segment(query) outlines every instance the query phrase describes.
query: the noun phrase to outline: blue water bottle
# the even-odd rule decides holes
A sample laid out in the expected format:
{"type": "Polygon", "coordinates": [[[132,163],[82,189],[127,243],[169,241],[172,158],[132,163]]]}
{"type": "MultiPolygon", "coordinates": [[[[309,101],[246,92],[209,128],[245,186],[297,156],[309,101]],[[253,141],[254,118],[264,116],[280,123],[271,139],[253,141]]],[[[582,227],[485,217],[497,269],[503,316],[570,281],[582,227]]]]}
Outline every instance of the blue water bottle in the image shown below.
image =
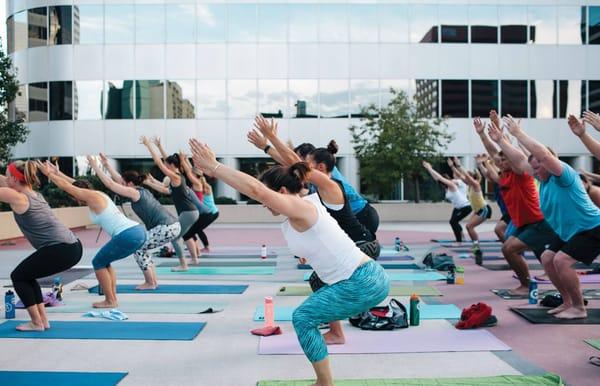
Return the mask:
{"type": "Polygon", "coordinates": [[[401,241],[399,237],[396,237],[395,240],[395,249],[396,251],[400,251],[401,245],[401,241]]]}
{"type": "Polygon", "coordinates": [[[10,290],[8,290],[5,295],[5,318],[8,319],[14,319],[15,317],[15,297],[14,293],[10,290]]]}
{"type": "Polygon", "coordinates": [[[530,280],[529,288],[529,292],[528,303],[531,304],[537,304],[538,300],[538,285],[537,281],[533,280],[530,280]]]}

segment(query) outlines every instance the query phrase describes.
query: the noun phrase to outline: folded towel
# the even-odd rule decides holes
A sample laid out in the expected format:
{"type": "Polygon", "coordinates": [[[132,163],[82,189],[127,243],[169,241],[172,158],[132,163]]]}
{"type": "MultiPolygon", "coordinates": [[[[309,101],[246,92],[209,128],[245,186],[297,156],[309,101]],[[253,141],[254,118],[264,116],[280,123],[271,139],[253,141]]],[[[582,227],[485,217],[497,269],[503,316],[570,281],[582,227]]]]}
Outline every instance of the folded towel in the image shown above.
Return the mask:
{"type": "Polygon", "coordinates": [[[82,316],[87,317],[98,317],[105,318],[111,320],[127,320],[128,316],[117,309],[110,309],[112,310],[98,311],[89,311],[82,316]]]}

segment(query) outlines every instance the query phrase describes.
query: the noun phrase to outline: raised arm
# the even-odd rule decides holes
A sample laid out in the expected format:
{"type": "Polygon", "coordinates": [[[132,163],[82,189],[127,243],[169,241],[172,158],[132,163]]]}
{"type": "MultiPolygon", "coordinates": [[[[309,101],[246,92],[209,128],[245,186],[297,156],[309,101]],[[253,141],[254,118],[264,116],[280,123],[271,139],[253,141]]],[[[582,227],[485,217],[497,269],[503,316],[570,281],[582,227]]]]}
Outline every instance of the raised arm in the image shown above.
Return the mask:
{"type": "Polygon", "coordinates": [[[273,144],[278,153],[282,165],[288,166],[298,162],[302,162],[302,159],[286,144],[277,137],[277,123],[272,119],[268,121],[260,115],[255,118],[254,127],[259,130],[264,137],[273,144]]]}
{"type": "Polygon", "coordinates": [[[162,144],[160,137],[156,136],[155,136],[151,138],[151,142],[156,146],[159,151],[162,158],[165,159],[169,156],[168,155],[162,144]]]}
{"type": "Polygon", "coordinates": [[[478,162],[479,169],[483,176],[488,179],[494,181],[495,183],[499,183],[500,181],[500,177],[497,168],[493,164],[491,160],[484,158],[479,161],[478,162]]]}
{"type": "Polygon", "coordinates": [[[91,156],[87,156],[88,161],[90,165],[100,180],[108,189],[117,194],[121,196],[129,198],[135,202],[137,202],[140,198],[140,194],[138,190],[134,188],[123,185],[115,181],[106,175],[99,165],[95,158],[91,156]]]}
{"type": "Polygon", "coordinates": [[[451,160],[450,158],[448,164],[452,163],[452,171],[458,174],[463,182],[477,191],[481,189],[480,183],[475,179],[466,171],[462,167],[459,160],[454,156],[451,160]]]}
{"type": "Polygon", "coordinates": [[[502,133],[501,129],[493,122],[488,127],[488,133],[491,139],[499,145],[507,159],[510,163],[512,168],[515,173],[520,174],[526,173],[531,174],[533,173],[532,169],[528,162],[526,157],[521,150],[512,145],[502,133]]]}
{"type": "Polygon", "coordinates": [[[274,146],[269,145],[267,139],[263,136],[257,131],[257,130],[253,129],[248,132],[247,136],[248,142],[249,142],[259,149],[263,151],[279,164],[284,164],[283,160],[281,156],[274,146]]]}
{"type": "Polygon", "coordinates": [[[125,186],[125,182],[122,177],[111,164],[107,157],[102,153],[99,154],[99,155],[101,162],[104,167],[109,173],[112,179],[117,183],[125,186]]]}
{"type": "Polygon", "coordinates": [[[428,162],[424,161],[422,161],[422,166],[426,169],[433,179],[445,185],[449,190],[453,192],[457,190],[457,186],[456,185],[452,180],[448,179],[445,178],[432,168],[432,167],[428,162]]]}
{"type": "Polygon", "coordinates": [[[498,152],[496,145],[492,142],[488,136],[485,131],[485,125],[478,116],[476,117],[473,122],[474,127],[482,142],[487,153],[492,157],[496,156],[498,152]]]}
{"type": "Polygon", "coordinates": [[[158,166],[162,173],[169,177],[173,186],[177,186],[181,183],[181,179],[179,175],[171,170],[166,166],[161,158],[153,147],[150,141],[147,137],[143,136],[140,139],[140,143],[146,146],[152,157],[154,162],[158,166]]]}
{"type": "Polygon", "coordinates": [[[158,181],[150,174],[148,174],[148,177],[144,180],[143,184],[160,193],[165,195],[169,195],[170,193],[169,188],[164,185],[158,181]]]}
{"type": "Polygon", "coordinates": [[[600,175],[580,169],[579,172],[585,176],[591,182],[595,184],[600,183],[600,175]]]}
{"type": "Polygon", "coordinates": [[[526,134],[521,128],[517,121],[510,115],[504,117],[504,121],[509,131],[519,142],[546,170],[553,175],[558,176],[562,175],[563,171],[563,167],[557,156],[553,155],[547,147],[526,134]]]}
{"type": "Polygon", "coordinates": [[[60,169],[57,162],[53,164],[49,162],[49,164],[53,172],[55,173],[63,179],[70,183],[71,185],[75,180],[75,179],[63,173],[60,169]]]}
{"type": "Polygon", "coordinates": [[[196,191],[203,191],[203,184],[195,174],[187,156],[184,152],[180,150],[179,154],[182,167],[186,176],[192,185],[193,189],[196,191]]]}
{"type": "Polygon", "coordinates": [[[271,190],[255,178],[249,175],[228,167],[217,162],[215,155],[207,145],[200,142],[195,139],[190,139],[190,145],[193,154],[194,164],[205,173],[221,180],[238,191],[260,202],[272,210],[282,214],[287,217],[299,221],[305,221],[308,213],[316,214],[311,204],[301,199],[297,195],[284,194],[271,190]]]}
{"type": "Polygon", "coordinates": [[[568,120],[568,124],[572,132],[578,137],[584,145],[592,154],[595,158],[600,159],[600,142],[595,139],[587,133],[584,122],[588,123],[594,127],[592,123],[593,120],[591,115],[585,113],[589,112],[584,112],[584,116],[587,115],[583,120],[579,120],[573,115],[569,115],[568,120]]]}

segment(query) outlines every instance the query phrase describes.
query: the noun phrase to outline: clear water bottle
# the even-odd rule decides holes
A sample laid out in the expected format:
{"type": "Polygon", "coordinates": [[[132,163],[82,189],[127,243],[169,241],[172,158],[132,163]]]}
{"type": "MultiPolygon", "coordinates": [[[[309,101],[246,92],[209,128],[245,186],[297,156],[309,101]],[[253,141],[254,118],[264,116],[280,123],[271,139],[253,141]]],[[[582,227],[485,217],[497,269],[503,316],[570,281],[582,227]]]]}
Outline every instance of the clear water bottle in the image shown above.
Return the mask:
{"type": "Polygon", "coordinates": [[[267,327],[272,327],[275,325],[274,322],[274,307],[273,298],[269,296],[268,296],[264,298],[264,326],[267,327]]]}
{"type": "Polygon", "coordinates": [[[8,319],[14,319],[15,317],[15,296],[12,290],[8,290],[5,295],[5,318],[8,319]]]}
{"type": "Polygon", "coordinates": [[[267,257],[267,249],[266,245],[263,244],[261,247],[261,259],[266,259],[267,257]]]}

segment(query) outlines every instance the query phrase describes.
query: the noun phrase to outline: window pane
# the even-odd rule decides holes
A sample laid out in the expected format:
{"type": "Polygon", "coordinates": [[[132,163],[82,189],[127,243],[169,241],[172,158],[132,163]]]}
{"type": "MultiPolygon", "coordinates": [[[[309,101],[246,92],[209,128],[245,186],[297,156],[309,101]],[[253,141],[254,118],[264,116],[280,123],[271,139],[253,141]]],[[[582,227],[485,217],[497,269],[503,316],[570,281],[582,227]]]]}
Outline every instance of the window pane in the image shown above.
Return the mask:
{"type": "Polygon", "coordinates": [[[527,42],[527,8],[518,6],[499,6],[499,16],[501,32],[501,43],[523,44],[527,42]]]}
{"type": "Polygon", "coordinates": [[[348,100],[348,80],[320,80],[320,117],[337,118],[347,118],[349,109],[348,100]]]}
{"type": "Polygon", "coordinates": [[[239,42],[255,42],[257,39],[257,14],[256,5],[252,4],[230,4],[229,8],[228,37],[228,41],[239,42]]]}
{"type": "Polygon", "coordinates": [[[527,117],[527,81],[523,80],[501,80],[501,115],[505,115],[510,114],[515,117],[523,118],[527,117]]]}
{"type": "Polygon", "coordinates": [[[318,41],[318,24],[316,15],[318,14],[318,8],[317,4],[289,4],[289,21],[290,25],[289,30],[289,40],[293,42],[314,42],[318,41]]]}
{"type": "Polygon", "coordinates": [[[8,26],[13,31],[12,39],[10,36],[10,29],[9,32],[9,38],[8,42],[9,46],[12,50],[8,53],[19,51],[27,48],[28,40],[27,17],[28,19],[27,11],[22,11],[15,14],[9,18],[10,22],[8,26]]]}
{"type": "Polygon", "coordinates": [[[29,84],[28,88],[29,108],[29,121],[33,122],[38,121],[48,121],[48,84],[45,82],[41,82],[39,83],[35,83],[29,84]]]}
{"type": "Polygon", "coordinates": [[[102,109],[103,81],[77,81],[74,85],[73,96],[74,94],[74,119],[79,120],[102,120],[102,109]]]}
{"type": "Polygon", "coordinates": [[[379,6],[380,40],[383,42],[408,42],[409,40],[408,5],[394,5],[382,4],[379,6]]]}
{"type": "Polygon", "coordinates": [[[378,42],[378,11],[376,6],[372,4],[361,5],[355,4],[350,4],[348,9],[349,11],[350,33],[350,41],[355,42],[378,42]]]}
{"type": "Polygon", "coordinates": [[[345,4],[324,4],[319,6],[319,13],[318,17],[319,21],[319,40],[323,42],[348,42],[348,21],[347,8],[345,4]]]}
{"type": "Polygon", "coordinates": [[[292,116],[298,118],[317,117],[318,111],[318,80],[289,80],[289,94],[290,112],[292,116]]]}
{"type": "Polygon", "coordinates": [[[163,81],[157,80],[136,80],[135,98],[136,102],[136,119],[164,119],[164,85],[163,81]]]}
{"type": "Polygon", "coordinates": [[[105,5],[105,42],[108,44],[132,44],[134,41],[134,22],[135,20],[134,5],[105,5]]]}
{"type": "Polygon", "coordinates": [[[14,33],[14,16],[9,16],[6,22],[7,26],[6,49],[8,54],[10,54],[15,51],[14,46],[14,42],[15,38],[14,33]]]}
{"type": "Polygon", "coordinates": [[[467,18],[468,10],[466,6],[456,5],[439,5],[439,13],[441,29],[441,41],[444,43],[468,43],[468,26],[467,18]]]}
{"type": "Polygon", "coordinates": [[[259,80],[258,88],[259,88],[258,98],[259,104],[259,112],[266,117],[277,117],[281,118],[285,115],[287,116],[286,110],[287,100],[287,80],[259,80]]]}
{"type": "Polygon", "coordinates": [[[585,82],[580,80],[559,80],[559,105],[560,111],[559,118],[565,118],[572,114],[578,116],[580,116],[585,105],[585,97],[586,93],[585,86],[585,82]]]}
{"type": "Polygon", "coordinates": [[[204,4],[197,4],[197,29],[198,27],[197,36],[198,42],[224,42],[226,35],[227,10],[226,5],[204,4]]]}
{"type": "Polygon", "coordinates": [[[20,85],[16,96],[14,100],[10,103],[9,108],[9,120],[13,122],[18,120],[23,122],[27,120],[28,103],[27,96],[27,85],[20,85]]]}
{"type": "Polygon", "coordinates": [[[558,115],[558,111],[556,101],[556,82],[552,80],[532,80],[530,83],[530,118],[556,118],[558,115]]]}
{"type": "Polygon", "coordinates": [[[197,83],[197,118],[225,118],[227,114],[227,105],[225,89],[225,80],[199,80],[197,83]]]}
{"type": "Polygon", "coordinates": [[[471,116],[476,117],[486,117],[491,109],[498,111],[498,81],[494,80],[473,80],[471,84],[471,92],[472,96],[471,105],[471,116]]]}
{"type": "Polygon", "coordinates": [[[596,113],[600,113],[600,81],[588,81],[589,93],[589,98],[588,102],[589,104],[588,109],[596,113]]]}
{"type": "Polygon", "coordinates": [[[442,80],[441,100],[442,114],[443,117],[469,117],[468,106],[468,80],[442,80]]]}
{"type": "Polygon", "coordinates": [[[166,99],[167,119],[195,119],[195,80],[179,80],[177,81],[167,81],[166,99]]]}
{"type": "Polygon", "coordinates": [[[351,95],[350,110],[351,116],[362,116],[361,109],[372,105],[379,106],[379,85],[377,80],[351,80],[351,95]]]}
{"type": "Polygon", "coordinates": [[[288,20],[288,14],[287,5],[283,4],[260,4],[258,7],[259,33],[259,41],[264,42],[284,42],[287,40],[288,20]]]}
{"type": "Polygon", "coordinates": [[[136,13],[136,19],[135,23],[136,29],[136,43],[156,44],[165,42],[165,7],[162,5],[136,5],[135,9],[136,13]]]}
{"type": "Polygon", "coordinates": [[[80,5],[73,7],[74,29],[73,39],[76,44],[102,44],[103,40],[104,24],[104,10],[102,5],[80,5]]]}
{"type": "Polygon", "coordinates": [[[104,104],[104,119],[133,119],[134,85],[134,80],[118,80],[116,81],[107,81],[104,86],[104,91],[103,101],[107,101],[104,104]]]}
{"type": "Polygon", "coordinates": [[[228,97],[229,117],[234,118],[248,118],[256,116],[257,92],[257,85],[255,80],[230,80],[228,83],[228,97]]]}
{"type": "Polygon", "coordinates": [[[498,43],[498,8],[495,6],[485,6],[473,5],[469,7],[469,18],[471,27],[471,43],[498,43]]]}
{"type": "Polygon", "coordinates": [[[64,82],[60,82],[50,82],[49,86],[50,106],[50,120],[71,120],[73,116],[72,111],[72,81],[64,82]]]}
{"type": "Polygon", "coordinates": [[[49,45],[72,44],[72,23],[71,6],[53,6],[49,7],[50,21],[50,28],[49,45]]]}
{"type": "Polygon", "coordinates": [[[196,8],[194,4],[190,4],[174,5],[168,4],[166,7],[166,39],[167,43],[192,43],[196,41],[196,15],[195,17],[196,8]]]}
{"type": "Polygon", "coordinates": [[[589,44],[600,44],[600,6],[588,6],[589,12],[589,44]]]}
{"type": "Polygon", "coordinates": [[[530,35],[529,40],[531,43],[542,44],[557,44],[557,20],[556,7],[544,6],[534,6],[528,8],[529,14],[530,35]]]}
{"type": "Polygon", "coordinates": [[[439,92],[438,81],[436,80],[417,79],[414,84],[415,94],[415,100],[417,107],[417,113],[422,117],[433,118],[438,117],[438,98],[439,92]]]}
{"type": "Polygon", "coordinates": [[[438,43],[438,5],[411,5],[409,10],[410,26],[410,42],[415,43],[438,43]]]}
{"type": "Polygon", "coordinates": [[[582,6],[583,7],[558,7],[558,44],[585,44],[586,40],[586,8],[582,6]]]}
{"type": "Polygon", "coordinates": [[[397,91],[404,91],[409,98],[412,98],[414,94],[414,85],[411,81],[404,79],[398,79],[394,80],[380,80],[381,103],[381,107],[386,107],[389,103],[392,100],[393,96],[390,90],[392,88],[397,91]]]}
{"type": "Polygon", "coordinates": [[[47,26],[48,22],[47,13],[47,7],[41,7],[28,10],[28,44],[29,48],[47,45],[47,26]]]}

